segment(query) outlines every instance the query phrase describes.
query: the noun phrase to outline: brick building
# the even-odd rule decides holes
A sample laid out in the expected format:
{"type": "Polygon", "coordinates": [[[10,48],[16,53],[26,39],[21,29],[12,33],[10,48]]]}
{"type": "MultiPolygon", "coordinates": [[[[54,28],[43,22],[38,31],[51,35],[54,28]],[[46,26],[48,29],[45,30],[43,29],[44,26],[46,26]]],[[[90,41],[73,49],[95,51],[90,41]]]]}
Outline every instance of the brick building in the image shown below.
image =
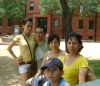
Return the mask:
{"type": "MultiPolygon", "coordinates": [[[[43,25],[46,29],[47,27],[47,33],[52,34],[50,33],[54,33],[59,34],[60,38],[64,38],[64,36],[62,28],[62,16],[60,15],[49,14],[43,15],[40,14],[39,5],[39,3],[40,5],[39,0],[27,0],[29,1],[25,7],[26,7],[26,17],[29,17],[33,18],[33,27],[32,32],[34,32],[35,28],[39,25],[43,25]]],[[[83,40],[94,40],[96,36],[96,40],[100,41],[100,33],[99,35],[100,29],[100,23],[99,25],[100,19],[100,13],[97,13],[96,22],[97,22],[94,28],[93,23],[93,19],[89,17],[83,18],[85,19],[80,19],[78,14],[74,14],[73,16],[72,25],[73,31],[77,32],[81,35],[83,40]],[[97,29],[94,29],[95,28],[97,29]]],[[[0,21],[0,35],[4,35],[3,36],[7,34],[13,34],[14,32],[14,27],[10,27],[11,25],[11,20],[5,20],[1,23],[0,21]]],[[[21,22],[17,20],[15,21],[14,22],[15,25],[20,25],[21,23],[21,22]]]]}

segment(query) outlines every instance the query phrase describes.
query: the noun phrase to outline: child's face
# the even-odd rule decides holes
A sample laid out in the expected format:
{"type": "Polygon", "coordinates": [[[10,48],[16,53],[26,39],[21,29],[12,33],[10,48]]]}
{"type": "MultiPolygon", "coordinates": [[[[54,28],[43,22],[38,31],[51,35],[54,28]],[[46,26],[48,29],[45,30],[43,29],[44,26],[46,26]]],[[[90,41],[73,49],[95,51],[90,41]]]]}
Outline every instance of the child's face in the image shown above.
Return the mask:
{"type": "Polygon", "coordinates": [[[52,82],[56,82],[60,80],[62,78],[59,78],[63,75],[63,71],[59,71],[61,70],[57,67],[55,68],[47,68],[44,70],[44,74],[46,77],[48,81],[52,82]]]}

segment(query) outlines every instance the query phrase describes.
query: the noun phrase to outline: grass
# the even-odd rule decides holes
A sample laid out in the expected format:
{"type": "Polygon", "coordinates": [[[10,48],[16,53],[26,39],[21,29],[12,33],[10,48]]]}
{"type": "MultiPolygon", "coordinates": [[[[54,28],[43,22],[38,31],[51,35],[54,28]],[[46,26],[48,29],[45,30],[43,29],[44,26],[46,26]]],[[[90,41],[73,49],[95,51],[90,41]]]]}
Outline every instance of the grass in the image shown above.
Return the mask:
{"type": "Polygon", "coordinates": [[[96,77],[100,79],[100,60],[89,60],[89,66],[93,69],[96,76],[96,77]]]}

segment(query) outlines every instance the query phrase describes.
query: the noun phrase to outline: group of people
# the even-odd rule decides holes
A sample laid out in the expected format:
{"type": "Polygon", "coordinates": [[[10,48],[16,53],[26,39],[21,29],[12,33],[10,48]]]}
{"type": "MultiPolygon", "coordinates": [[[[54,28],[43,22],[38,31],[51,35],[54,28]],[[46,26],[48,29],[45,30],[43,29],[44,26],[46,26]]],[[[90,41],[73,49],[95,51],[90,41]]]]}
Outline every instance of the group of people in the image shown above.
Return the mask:
{"type": "Polygon", "coordinates": [[[59,48],[60,44],[60,39],[58,35],[56,34],[50,34],[48,38],[49,39],[45,39],[46,33],[47,32],[45,28],[41,27],[36,27],[34,35],[32,32],[31,34],[32,26],[32,19],[30,18],[25,18],[22,22],[22,26],[23,30],[22,34],[17,35],[9,45],[7,49],[11,55],[12,55],[16,62],[19,68],[19,72],[21,76],[21,78],[22,86],[34,86],[34,84],[32,81],[36,79],[34,78],[39,78],[40,76],[44,76],[46,79],[45,84],[44,82],[43,86],[74,86],[81,83],[86,82],[86,78],[88,71],[88,63],[85,57],[80,54],[80,50],[81,51],[83,47],[81,39],[81,36],[77,33],[73,32],[68,34],[68,36],[64,38],[68,41],[66,42],[67,52],[62,50],[59,48]],[[37,61],[37,65],[38,71],[35,76],[34,76],[30,79],[28,79],[27,72],[29,66],[32,61],[32,60],[34,57],[37,61]],[[18,57],[15,55],[12,49],[12,47],[17,43],[18,43],[20,50],[20,56],[18,57]],[[29,45],[30,46],[31,54],[32,52],[32,57],[31,57],[29,49],[29,45]],[[26,37],[26,41],[25,39],[26,37]],[[27,43],[28,41],[28,45],[27,43]]]}

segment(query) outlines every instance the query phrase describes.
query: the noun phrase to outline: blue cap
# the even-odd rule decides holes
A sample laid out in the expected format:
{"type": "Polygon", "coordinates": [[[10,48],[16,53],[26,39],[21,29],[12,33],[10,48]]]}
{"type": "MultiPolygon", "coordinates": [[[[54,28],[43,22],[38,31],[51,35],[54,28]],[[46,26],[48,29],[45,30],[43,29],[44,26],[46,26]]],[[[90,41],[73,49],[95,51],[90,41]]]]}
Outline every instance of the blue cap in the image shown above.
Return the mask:
{"type": "Polygon", "coordinates": [[[46,64],[40,68],[42,69],[40,70],[45,70],[47,68],[53,68],[57,67],[61,70],[63,70],[63,63],[61,62],[62,61],[57,58],[49,58],[46,62],[46,64]]]}

